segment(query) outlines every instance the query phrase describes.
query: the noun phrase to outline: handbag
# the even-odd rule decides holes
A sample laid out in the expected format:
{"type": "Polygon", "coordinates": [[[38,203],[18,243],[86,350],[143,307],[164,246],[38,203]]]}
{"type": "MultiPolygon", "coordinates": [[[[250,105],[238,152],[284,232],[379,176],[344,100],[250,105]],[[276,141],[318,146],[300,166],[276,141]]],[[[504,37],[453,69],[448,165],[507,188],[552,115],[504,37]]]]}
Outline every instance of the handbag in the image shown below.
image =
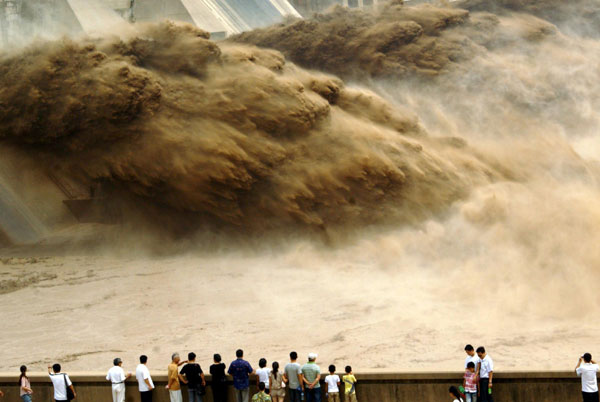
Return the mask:
{"type": "Polygon", "coordinates": [[[74,394],[72,390],[68,385],[66,377],[66,374],[63,374],[64,383],[65,383],[66,396],[68,401],[74,400],[75,398],[74,394]]]}

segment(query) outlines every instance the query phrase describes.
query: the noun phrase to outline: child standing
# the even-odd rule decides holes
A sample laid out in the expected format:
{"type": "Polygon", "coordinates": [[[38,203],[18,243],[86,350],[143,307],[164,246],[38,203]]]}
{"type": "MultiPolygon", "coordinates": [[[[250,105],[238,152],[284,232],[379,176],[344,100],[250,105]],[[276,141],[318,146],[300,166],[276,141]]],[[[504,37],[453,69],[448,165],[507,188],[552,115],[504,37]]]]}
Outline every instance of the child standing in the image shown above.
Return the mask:
{"type": "Polygon", "coordinates": [[[265,383],[265,391],[268,395],[269,393],[269,382],[270,370],[266,367],[267,365],[267,361],[264,357],[259,360],[259,369],[256,370],[257,380],[257,386],[261,383],[265,383]]]}
{"type": "Polygon", "coordinates": [[[463,382],[463,386],[465,390],[465,394],[466,402],[477,402],[477,376],[475,372],[475,365],[472,361],[467,363],[467,367],[464,376],[463,382]]]}
{"type": "Polygon", "coordinates": [[[357,402],[356,392],[355,388],[357,381],[354,375],[353,375],[351,366],[346,366],[345,369],[346,375],[343,376],[343,380],[345,384],[345,393],[346,397],[345,402],[357,402]]]}
{"type": "Polygon", "coordinates": [[[335,374],[336,368],[334,365],[329,365],[329,375],[325,379],[325,392],[329,402],[340,402],[339,395],[339,388],[340,380],[339,376],[335,374]]]}
{"type": "Polygon", "coordinates": [[[252,397],[252,402],[272,402],[271,396],[266,393],[265,391],[266,387],[264,382],[260,382],[258,386],[258,388],[259,392],[252,397]]]}

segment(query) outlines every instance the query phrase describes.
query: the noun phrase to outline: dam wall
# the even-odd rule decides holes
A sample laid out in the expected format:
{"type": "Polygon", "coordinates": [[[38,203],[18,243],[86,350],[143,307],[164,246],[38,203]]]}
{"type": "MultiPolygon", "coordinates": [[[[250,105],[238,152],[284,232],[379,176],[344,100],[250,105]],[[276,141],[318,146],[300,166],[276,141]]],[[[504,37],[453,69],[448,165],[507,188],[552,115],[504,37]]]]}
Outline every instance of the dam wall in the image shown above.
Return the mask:
{"type": "Polygon", "coordinates": [[[135,20],[141,22],[159,21],[167,19],[192,23],[199,27],[213,34],[221,34],[225,36],[281,22],[287,16],[301,17],[293,6],[286,0],[146,0],[135,2],[132,10],[135,20]]]}
{"type": "MultiPolygon", "coordinates": [[[[379,372],[363,373],[354,373],[358,380],[357,391],[358,400],[362,402],[397,402],[401,401],[412,402],[436,402],[449,400],[447,389],[452,385],[459,386],[462,382],[462,372],[384,373],[379,372]]],[[[494,375],[493,395],[496,402],[579,402],[581,398],[581,390],[580,379],[572,372],[499,372],[494,375]]],[[[105,379],[105,374],[95,373],[70,373],[77,393],[77,402],[98,402],[111,400],[111,386],[105,379]]],[[[53,396],[51,382],[46,374],[37,373],[29,375],[35,393],[33,397],[33,401],[51,401],[53,396]]],[[[6,393],[4,401],[20,401],[17,383],[18,375],[14,373],[2,373],[0,377],[0,388],[6,393]]],[[[155,385],[154,402],[169,402],[169,397],[166,387],[166,373],[152,373],[155,385]]],[[[127,380],[126,402],[140,402],[136,379],[127,380]]],[[[207,376],[208,387],[204,402],[213,402],[210,385],[210,376],[207,376]]],[[[256,379],[251,378],[251,394],[256,393],[256,379]]],[[[235,401],[230,380],[229,385],[229,401],[235,401]]],[[[187,389],[183,386],[184,401],[187,401],[187,389]]]]}
{"type": "Polygon", "coordinates": [[[37,243],[52,231],[60,230],[70,226],[77,222],[63,202],[65,196],[56,185],[38,165],[35,159],[6,146],[0,146],[0,247],[13,244],[18,245],[37,243]]]}

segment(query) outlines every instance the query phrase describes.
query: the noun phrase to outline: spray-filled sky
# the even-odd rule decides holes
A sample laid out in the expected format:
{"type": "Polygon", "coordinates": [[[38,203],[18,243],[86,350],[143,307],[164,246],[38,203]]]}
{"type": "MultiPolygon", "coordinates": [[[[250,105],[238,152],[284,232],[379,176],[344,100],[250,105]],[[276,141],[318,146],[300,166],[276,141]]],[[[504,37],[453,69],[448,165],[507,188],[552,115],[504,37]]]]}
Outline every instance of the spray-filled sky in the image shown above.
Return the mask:
{"type": "Polygon", "coordinates": [[[141,351],[149,353],[152,367],[162,369],[172,351],[194,350],[207,363],[212,353],[232,354],[237,347],[246,348],[250,359],[284,360],[289,350],[320,352],[320,363],[350,364],[359,369],[430,370],[460,369],[464,343],[485,344],[500,369],[569,369],[575,355],[594,349],[600,298],[593,289],[599,278],[600,206],[600,5],[594,1],[466,1],[444,6],[387,4],[372,12],[338,8],[306,20],[294,20],[213,43],[202,29],[171,23],[135,26],[135,31],[93,39],[77,37],[33,43],[0,56],[0,139],[10,152],[35,161],[36,170],[58,172],[76,183],[102,183],[110,201],[120,209],[120,225],[75,225],[48,236],[41,245],[8,249],[0,266],[2,311],[14,324],[0,338],[11,354],[0,365],[5,369],[62,360],[78,370],[105,367],[115,353],[132,362],[141,351]],[[81,326],[67,346],[47,335],[62,333],[57,323],[81,326]]]}

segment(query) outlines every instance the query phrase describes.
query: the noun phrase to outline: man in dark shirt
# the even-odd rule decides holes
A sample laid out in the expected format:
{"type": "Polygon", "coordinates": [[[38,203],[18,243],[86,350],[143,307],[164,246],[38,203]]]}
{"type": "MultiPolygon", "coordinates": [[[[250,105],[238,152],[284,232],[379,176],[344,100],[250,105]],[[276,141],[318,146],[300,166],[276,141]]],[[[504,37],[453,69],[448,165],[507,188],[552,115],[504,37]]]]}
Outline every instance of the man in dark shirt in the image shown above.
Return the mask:
{"type": "Polygon", "coordinates": [[[240,349],[236,351],[236,359],[231,363],[228,370],[228,374],[232,375],[237,402],[249,402],[249,375],[253,373],[253,369],[249,363],[243,359],[243,351],[240,349]]]}
{"type": "Polygon", "coordinates": [[[188,354],[188,362],[180,372],[184,383],[188,385],[189,401],[192,402],[202,402],[202,396],[204,393],[204,388],[206,384],[204,375],[200,365],[195,362],[196,357],[195,353],[192,352],[188,354]]]}

